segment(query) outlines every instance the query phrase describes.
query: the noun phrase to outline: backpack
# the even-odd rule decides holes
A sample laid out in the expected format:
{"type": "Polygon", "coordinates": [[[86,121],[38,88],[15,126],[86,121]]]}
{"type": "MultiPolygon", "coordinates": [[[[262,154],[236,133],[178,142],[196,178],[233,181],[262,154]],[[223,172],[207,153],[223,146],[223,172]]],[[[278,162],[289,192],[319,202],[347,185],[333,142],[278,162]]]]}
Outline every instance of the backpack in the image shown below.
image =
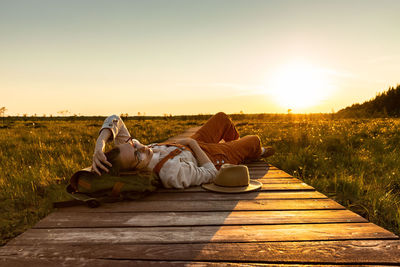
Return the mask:
{"type": "Polygon", "coordinates": [[[54,207],[64,207],[78,205],[83,203],[92,208],[99,207],[101,202],[113,202],[125,200],[133,200],[141,198],[154,191],[161,186],[161,182],[157,175],[152,172],[143,172],[135,171],[115,173],[104,173],[100,176],[91,171],[91,166],[74,173],[71,178],[66,190],[69,195],[76,200],[70,201],[58,202],[54,203],[54,207]]]}
{"type": "Polygon", "coordinates": [[[91,171],[91,167],[83,169],[73,174],[70,180],[70,184],[65,188],[68,194],[76,200],[70,201],[57,202],[53,203],[53,207],[65,207],[77,205],[84,203],[92,208],[99,207],[101,202],[114,202],[124,200],[133,200],[141,198],[156,190],[162,185],[159,175],[161,169],[165,162],[179,154],[184,150],[188,150],[193,153],[189,146],[173,143],[160,143],[155,145],[175,146],[176,148],[165,157],[159,161],[155,167],[153,172],[134,171],[118,172],[111,170],[110,173],[104,173],[100,176],[91,171]]]}

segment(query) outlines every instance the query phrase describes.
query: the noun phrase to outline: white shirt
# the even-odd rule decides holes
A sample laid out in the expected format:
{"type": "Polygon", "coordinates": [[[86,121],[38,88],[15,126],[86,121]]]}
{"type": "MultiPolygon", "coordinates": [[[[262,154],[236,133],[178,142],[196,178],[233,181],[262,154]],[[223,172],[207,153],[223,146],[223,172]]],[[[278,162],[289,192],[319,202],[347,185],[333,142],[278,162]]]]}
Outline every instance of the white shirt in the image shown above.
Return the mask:
{"type": "MultiPolygon", "coordinates": [[[[180,154],[169,160],[164,164],[160,171],[159,176],[162,183],[165,188],[180,188],[180,189],[212,182],[216,176],[217,170],[211,162],[206,163],[198,167],[198,163],[192,152],[183,150],[180,154]]],[[[100,131],[105,128],[111,129],[113,135],[113,139],[116,145],[125,143],[130,136],[130,134],[121,118],[115,114],[106,118],[100,131]]],[[[153,156],[148,166],[149,170],[153,170],[157,163],[171,152],[177,148],[174,146],[168,146],[162,145],[160,146],[152,144],[153,156]]]]}

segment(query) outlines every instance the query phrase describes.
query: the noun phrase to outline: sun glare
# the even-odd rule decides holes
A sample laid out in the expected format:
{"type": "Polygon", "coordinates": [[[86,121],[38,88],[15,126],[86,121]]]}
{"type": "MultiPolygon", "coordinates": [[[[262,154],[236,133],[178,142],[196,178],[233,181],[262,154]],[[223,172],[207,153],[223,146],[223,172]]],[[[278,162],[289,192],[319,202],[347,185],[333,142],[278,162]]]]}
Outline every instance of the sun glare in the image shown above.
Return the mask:
{"type": "Polygon", "coordinates": [[[317,68],[311,65],[302,63],[294,63],[280,67],[270,81],[269,89],[276,102],[283,107],[296,111],[300,111],[318,104],[327,97],[330,92],[329,81],[323,69],[317,68]]]}

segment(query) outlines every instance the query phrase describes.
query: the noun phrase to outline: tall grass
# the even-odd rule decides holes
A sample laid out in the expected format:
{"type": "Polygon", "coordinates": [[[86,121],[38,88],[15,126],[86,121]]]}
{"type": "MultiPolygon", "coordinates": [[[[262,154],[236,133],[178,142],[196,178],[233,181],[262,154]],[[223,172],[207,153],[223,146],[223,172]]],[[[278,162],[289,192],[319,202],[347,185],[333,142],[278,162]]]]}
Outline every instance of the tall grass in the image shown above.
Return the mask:
{"type": "MultiPolygon", "coordinates": [[[[399,234],[400,230],[400,165],[399,149],[400,141],[400,119],[380,119],[362,120],[346,119],[336,120],[326,116],[253,116],[239,115],[233,117],[242,136],[249,134],[259,134],[263,143],[273,145],[278,152],[268,161],[276,166],[302,179],[307,183],[373,222],[399,234]]],[[[52,202],[67,199],[64,189],[72,172],[90,165],[95,141],[103,119],[78,120],[72,121],[51,119],[53,120],[19,121],[8,121],[6,127],[0,129],[0,214],[1,244],[25,230],[52,211],[52,202]]],[[[205,116],[177,118],[128,119],[125,121],[132,134],[144,143],[150,143],[162,141],[181,132],[185,129],[204,123],[205,116]]]]}
{"type": "Polygon", "coordinates": [[[274,165],[290,173],[331,197],[343,205],[375,223],[398,234],[400,234],[400,119],[394,119],[345,119],[337,120],[308,119],[304,120],[297,120],[262,122],[255,122],[240,127],[242,132],[259,134],[263,142],[272,144],[278,153],[269,160],[274,165]]]}

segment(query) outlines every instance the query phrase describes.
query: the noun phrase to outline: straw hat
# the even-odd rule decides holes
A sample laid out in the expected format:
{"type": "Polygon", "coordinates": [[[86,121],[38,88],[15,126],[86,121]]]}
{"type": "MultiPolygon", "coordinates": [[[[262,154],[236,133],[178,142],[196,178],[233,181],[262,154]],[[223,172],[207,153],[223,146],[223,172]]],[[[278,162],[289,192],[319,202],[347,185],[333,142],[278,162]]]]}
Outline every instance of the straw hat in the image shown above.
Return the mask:
{"type": "Polygon", "coordinates": [[[248,168],[244,165],[239,165],[225,164],[221,166],[221,167],[213,183],[205,184],[202,185],[203,188],[209,190],[217,192],[228,193],[236,193],[247,192],[255,190],[261,188],[262,183],[258,181],[250,179],[248,168]]]}

